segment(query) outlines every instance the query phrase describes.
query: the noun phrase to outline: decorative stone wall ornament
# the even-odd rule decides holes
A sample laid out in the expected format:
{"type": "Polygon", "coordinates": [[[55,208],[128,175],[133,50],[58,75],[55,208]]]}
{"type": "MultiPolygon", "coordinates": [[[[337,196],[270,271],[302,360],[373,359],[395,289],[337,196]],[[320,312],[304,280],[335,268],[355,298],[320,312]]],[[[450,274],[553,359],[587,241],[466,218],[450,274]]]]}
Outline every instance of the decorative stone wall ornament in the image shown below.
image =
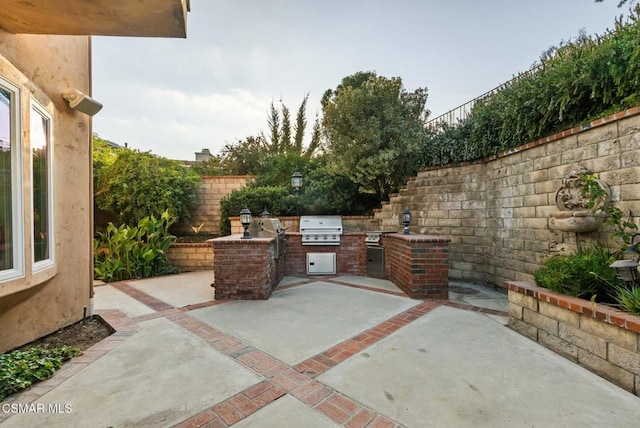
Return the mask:
{"type": "Polygon", "coordinates": [[[594,209],[589,208],[589,204],[591,200],[590,195],[583,195],[584,181],[585,177],[595,175],[590,171],[583,167],[579,167],[571,172],[567,177],[563,179],[562,186],[556,193],[555,203],[559,210],[552,213],[551,228],[565,232],[583,233],[596,231],[604,221],[606,216],[603,210],[607,207],[611,199],[611,192],[607,183],[597,178],[592,179],[604,191],[605,196],[601,197],[595,201],[594,209]]]}

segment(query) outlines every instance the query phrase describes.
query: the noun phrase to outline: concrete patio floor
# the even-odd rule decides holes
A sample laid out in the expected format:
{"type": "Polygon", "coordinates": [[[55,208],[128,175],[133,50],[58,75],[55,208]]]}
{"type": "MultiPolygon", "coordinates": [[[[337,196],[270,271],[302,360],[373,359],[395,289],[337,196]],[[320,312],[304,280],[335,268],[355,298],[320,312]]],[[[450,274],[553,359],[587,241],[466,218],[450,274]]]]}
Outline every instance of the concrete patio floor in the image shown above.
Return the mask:
{"type": "Polygon", "coordinates": [[[54,377],[0,403],[1,427],[135,426],[280,427],[574,427],[597,426],[636,427],[640,418],[640,399],[506,328],[507,295],[502,291],[451,280],[449,301],[422,301],[409,299],[387,280],[349,276],[285,278],[268,301],[213,301],[212,272],[197,272],[165,277],[96,286],[95,309],[117,332],[65,365],[54,377]]]}

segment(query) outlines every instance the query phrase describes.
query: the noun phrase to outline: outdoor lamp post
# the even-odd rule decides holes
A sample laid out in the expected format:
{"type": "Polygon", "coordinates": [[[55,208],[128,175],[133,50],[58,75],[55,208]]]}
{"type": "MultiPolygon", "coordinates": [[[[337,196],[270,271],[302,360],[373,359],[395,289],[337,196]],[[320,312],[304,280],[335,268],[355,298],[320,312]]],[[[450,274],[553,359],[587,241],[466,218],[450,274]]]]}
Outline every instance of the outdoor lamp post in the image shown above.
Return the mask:
{"type": "Polygon", "coordinates": [[[635,283],[638,277],[638,262],[631,260],[617,260],[609,266],[616,269],[617,276],[622,280],[627,283],[635,283]]]}
{"type": "Polygon", "coordinates": [[[291,183],[295,193],[296,193],[296,216],[299,216],[299,198],[298,193],[302,186],[303,180],[302,174],[298,171],[298,167],[296,166],[295,172],[293,174],[291,179],[291,183]]]}
{"type": "Polygon", "coordinates": [[[636,282],[638,278],[638,259],[640,255],[637,248],[638,243],[635,243],[635,238],[640,237],[640,233],[636,233],[631,238],[630,244],[623,253],[625,258],[622,260],[617,260],[609,266],[616,269],[617,275],[619,278],[629,284],[632,284],[636,282]]]}
{"type": "Polygon", "coordinates": [[[261,213],[261,217],[264,218],[270,218],[271,216],[265,205],[263,212],[261,213]]]}
{"type": "Polygon", "coordinates": [[[240,212],[240,221],[244,229],[244,231],[243,235],[241,239],[251,239],[251,237],[248,230],[249,226],[250,225],[252,220],[252,216],[251,211],[247,208],[246,204],[245,206],[240,212]]]}
{"type": "Polygon", "coordinates": [[[408,206],[407,205],[402,213],[402,221],[404,226],[403,233],[403,234],[407,235],[410,234],[409,230],[409,226],[411,219],[411,214],[408,208],[408,206]]]}

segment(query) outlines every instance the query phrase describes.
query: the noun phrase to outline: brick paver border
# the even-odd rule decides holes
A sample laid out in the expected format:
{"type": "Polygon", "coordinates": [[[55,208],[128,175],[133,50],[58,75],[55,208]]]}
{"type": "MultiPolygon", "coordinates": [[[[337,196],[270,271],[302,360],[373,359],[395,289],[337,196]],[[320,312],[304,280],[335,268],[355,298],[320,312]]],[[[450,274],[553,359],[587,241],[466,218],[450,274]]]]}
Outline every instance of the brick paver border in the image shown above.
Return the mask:
{"type": "MultiPolygon", "coordinates": [[[[42,396],[88,365],[100,358],[121,343],[141,330],[138,323],[157,318],[164,317],[194,334],[208,343],[215,349],[265,378],[262,382],[204,410],[176,425],[175,428],[216,427],[229,427],[287,394],[320,412],[338,424],[347,428],[369,428],[398,427],[402,425],[386,416],[319,382],[315,378],[350,357],[376,343],[440,306],[447,306],[481,313],[508,316],[507,313],[444,300],[434,300],[424,301],[401,313],[294,366],[289,365],[191,316],[189,312],[196,309],[227,303],[229,301],[214,301],[177,308],[129,285],[125,282],[110,284],[156,311],[152,313],[131,318],[118,310],[99,311],[99,315],[115,332],[69,362],[51,378],[27,390],[6,399],[3,403],[30,403],[42,396]]],[[[390,290],[343,282],[330,277],[314,277],[313,280],[388,294],[406,296],[390,290]]],[[[300,280],[277,289],[282,290],[307,284],[312,280],[300,277],[300,280]]],[[[13,415],[0,413],[0,423],[13,415]]]]}

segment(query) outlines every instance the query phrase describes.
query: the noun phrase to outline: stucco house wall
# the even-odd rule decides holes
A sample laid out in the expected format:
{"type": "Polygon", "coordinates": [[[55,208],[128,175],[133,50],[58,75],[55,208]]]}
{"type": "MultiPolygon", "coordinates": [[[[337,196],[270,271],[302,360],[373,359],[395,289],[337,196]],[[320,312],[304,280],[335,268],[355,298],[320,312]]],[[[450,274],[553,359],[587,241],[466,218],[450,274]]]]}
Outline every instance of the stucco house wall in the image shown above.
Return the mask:
{"type": "Polygon", "coordinates": [[[0,353],[32,341],[89,315],[93,273],[92,258],[93,214],[92,175],[92,118],[71,108],[62,95],[73,89],[91,96],[91,35],[158,37],[185,37],[189,0],[148,0],[144,2],[89,2],[82,0],[33,0],[29,2],[6,1],[0,14],[0,86],[3,90],[1,128],[18,130],[13,136],[0,135],[10,140],[10,151],[6,141],[0,142],[0,294],[0,353]],[[40,168],[33,168],[34,159],[42,159],[41,151],[36,151],[36,142],[45,140],[43,129],[48,129],[49,167],[52,172],[46,179],[50,186],[34,186],[34,170],[39,184],[45,180],[40,168]],[[47,187],[52,197],[45,203],[38,198],[39,213],[34,214],[34,188],[47,187]],[[41,224],[42,212],[48,212],[52,220],[45,229],[34,226],[34,220],[41,224]],[[42,242],[50,242],[49,252],[42,256],[42,242]],[[78,10],[85,19],[77,19],[78,10]],[[35,264],[36,257],[43,260],[35,264]]]}
{"type": "Polygon", "coordinates": [[[61,95],[71,87],[90,94],[90,37],[80,36],[15,35],[0,30],[0,76],[19,87],[21,95],[20,104],[20,120],[22,132],[22,196],[24,211],[23,237],[13,237],[24,241],[24,276],[0,283],[0,351],[4,351],[28,342],[81,319],[85,308],[89,308],[92,274],[91,240],[92,236],[91,209],[91,121],[89,117],[68,107],[61,95]],[[55,248],[53,267],[34,273],[31,236],[33,225],[31,194],[31,148],[29,131],[30,115],[30,104],[32,97],[52,115],[53,177],[53,201],[55,248]]]}

